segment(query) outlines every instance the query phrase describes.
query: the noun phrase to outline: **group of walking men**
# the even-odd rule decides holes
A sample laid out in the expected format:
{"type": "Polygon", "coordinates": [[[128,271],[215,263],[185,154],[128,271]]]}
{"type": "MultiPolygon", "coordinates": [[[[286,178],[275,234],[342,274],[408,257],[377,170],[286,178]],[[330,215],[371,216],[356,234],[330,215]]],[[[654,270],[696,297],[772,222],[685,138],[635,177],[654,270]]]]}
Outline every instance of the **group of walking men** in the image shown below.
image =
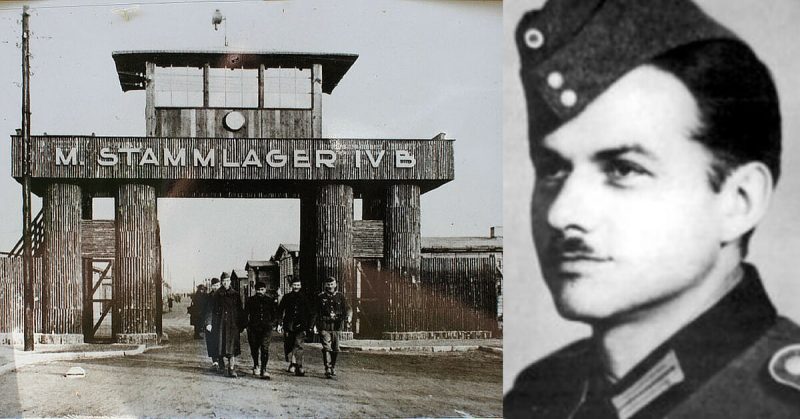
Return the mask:
{"type": "Polygon", "coordinates": [[[322,343],[322,352],[326,378],[336,377],[336,366],[341,332],[350,327],[352,319],[352,311],[342,293],[338,291],[336,278],[330,276],[325,280],[323,292],[311,297],[301,291],[302,285],[299,278],[289,277],[291,291],[282,297],[268,289],[266,282],[258,281],[255,285],[255,294],[249,297],[243,307],[239,292],[231,288],[231,278],[224,273],[221,280],[214,278],[211,283],[211,289],[207,294],[201,285],[193,298],[192,323],[195,327],[195,338],[199,339],[204,331],[208,354],[212,359],[214,369],[231,377],[236,377],[236,357],[241,354],[240,334],[246,327],[253,363],[252,373],[263,379],[270,379],[267,367],[269,356],[269,346],[273,331],[280,321],[284,337],[284,352],[289,372],[304,377],[303,356],[305,340],[313,335],[316,328],[322,343]]]}

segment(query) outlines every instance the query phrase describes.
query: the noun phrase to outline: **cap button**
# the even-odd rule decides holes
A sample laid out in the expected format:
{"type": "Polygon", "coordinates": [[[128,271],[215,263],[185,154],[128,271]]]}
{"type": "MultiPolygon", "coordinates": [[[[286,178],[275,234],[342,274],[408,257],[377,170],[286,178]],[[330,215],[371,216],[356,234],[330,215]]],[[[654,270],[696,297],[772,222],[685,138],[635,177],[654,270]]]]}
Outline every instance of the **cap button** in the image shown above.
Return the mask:
{"type": "Polygon", "coordinates": [[[544,36],[541,31],[535,28],[530,28],[525,32],[524,37],[525,42],[528,47],[534,49],[539,49],[544,43],[544,36]]]}
{"type": "Polygon", "coordinates": [[[577,95],[572,89],[567,89],[562,92],[560,98],[562,105],[569,108],[574,106],[577,102],[577,95]]]}
{"type": "Polygon", "coordinates": [[[563,86],[564,80],[563,75],[559,72],[555,71],[550,73],[547,77],[547,82],[550,87],[554,89],[559,89],[563,86]]]}

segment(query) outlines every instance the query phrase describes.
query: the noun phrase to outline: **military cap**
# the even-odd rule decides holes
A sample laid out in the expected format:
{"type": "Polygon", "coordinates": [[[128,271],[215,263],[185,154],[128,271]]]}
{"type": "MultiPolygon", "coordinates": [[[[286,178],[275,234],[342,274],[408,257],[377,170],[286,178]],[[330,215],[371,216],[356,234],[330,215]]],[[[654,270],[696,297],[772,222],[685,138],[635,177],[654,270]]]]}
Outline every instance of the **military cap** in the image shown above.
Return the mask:
{"type": "Polygon", "coordinates": [[[220,278],[221,279],[231,278],[230,277],[230,276],[227,272],[223,272],[220,278]]]}
{"type": "Polygon", "coordinates": [[[290,275],[289,277],[288,275],[288,281],[291,285],[291,283],[301,282],[300,278],[295,276],[290,275]]]}
{"type": "Polygon", "coordinates": [[[265,282],[261,281],[257,281],[255,284],[255,289],[264,288],[268,287],[267,286],[265,282]]]}
{"type": "Polygon", "coordinates": [[[327,277],[324,283],[336,282],[336,278],[332,276],[328,276],[330,277],[327,277]]]}
{"type": "Polygon", "coordinates": [[[689,0],[549,0],[542,9],[529,12],[522,17],[516,32],[516,39],[521,61],[521,77],[525,90],[528,107],[531,139],[539,139],[577,115],[617,80],[632,69],[676,48],[700,41],[727,40],[745,44],[729,30],[719,24],[689,0]]]}
{"type": "Polygon", "coordinates": [[[220,282],[220,281],[217,277],[211,279],[211,283],[212,285],[220,282]]]}

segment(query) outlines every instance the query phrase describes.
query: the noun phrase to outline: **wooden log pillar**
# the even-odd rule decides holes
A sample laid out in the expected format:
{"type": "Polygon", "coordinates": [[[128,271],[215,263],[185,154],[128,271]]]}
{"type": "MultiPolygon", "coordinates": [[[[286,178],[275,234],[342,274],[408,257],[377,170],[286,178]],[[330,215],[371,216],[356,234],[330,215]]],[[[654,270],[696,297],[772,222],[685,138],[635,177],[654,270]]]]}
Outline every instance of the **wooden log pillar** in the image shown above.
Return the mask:
{"type": "Polygon", "coordinates": [[[398,332],[413,331],[416,326],[414,316],[414,291],[419,283],[421,251],[420,190],[418,185],[402,184],[397,184],[387,187],[385,202],[384,243],[385,274],[389,287],[389,297],[387,326],[390,332],[398,332]]]}
{"type": "Polygon", "coordinates": [[[46,187],[43,205],[44,211],[44,257],[42,293],[42,343],[83,343],[82,323],[83,319],[83,295],[81,241],[82,194],[80,186],[53,182],[46,187]]]}
{"type": "Polygon", "coordinates": [[[316,272],[317,234],[317,217],[316,198],[313,193],[308,192],[301,195],[300,212],[300,233],[299,270],[299,274],[302,284],[302,290],[306,292],[309,296],[316,295],[318,285],[316,272]]]}
{"type": "Polygon", "coordinates": [[[146,62],[146,87],[146,104],[145,109],[146,131],[146,137],[155,136],[157,125],[155,107],[155,64],[151,62],[146,62]]]}
{"type": "Polygon", "coordinates": [[[116,198],[116,256],[112,287],[115,309],[112,323],[116,341],[122,343],[143,343],[157,340],[160,304],[158,297],[161,285],[161,279],[159,275],[161,263],[158,238],[156,187],[143,184],[125,184],[119,186],[116,198]]]}
{"type": "Polygon", "coordinates": [[[312,118],[311,123],[312,127],[312,138],[322,138],[322,82],[323,78],[322,71],[322,64],[313,64],[311,73],[312,83],[312,118]]]}
{"type": "Polygon", "coordinates": [[[354,280],[353,239],[353,190],[351,186],[339,184],[329,184],[318,188],[316,199],[317,224],[316,279],[315,290],[320,293],[325,278],[332,276],[337,279],[339,289],[349,300],[352,307],[353,301],[352,297],[355,291],[354,280]]]}

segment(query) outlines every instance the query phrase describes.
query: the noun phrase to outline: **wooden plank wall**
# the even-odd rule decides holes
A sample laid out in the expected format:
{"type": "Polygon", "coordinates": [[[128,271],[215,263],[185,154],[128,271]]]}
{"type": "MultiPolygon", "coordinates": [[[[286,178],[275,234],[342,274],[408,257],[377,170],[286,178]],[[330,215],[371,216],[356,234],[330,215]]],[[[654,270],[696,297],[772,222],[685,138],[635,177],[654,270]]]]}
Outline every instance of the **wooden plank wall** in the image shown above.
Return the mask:
{"type": "Polygon", "coordinates": [[[229,138],[310,138],[312,134],[311,109],[256,109],[248,108],[244,109],[230,108],[157,108],[155,133],[155,137],[206,137],[229,138]],[[235,132],[229,131],[224,127],[223,118],[229,111],[237,111],[243,114],[246,121],[244,127],[235,132]]]}
{"type": "Polygon", "coordinates": [[[81,223],[82,241],[81,239],[82,257],[87,258],[114,258],[116,250],[115,241],[115,222],[112,220],[83,220],[81,223]]]}
{"type": "Polygon", "coordinates": [[[480,258],[423,258],[422,303],[421,330],[496,330],[497,282],[498,278],[494,259],[487,257],[480,258]]]}
{"type": "Polygon", "coordinates": [[[44,268],[42,304],[45,308],[43,321],[44,331],[49,334],[82,334],[83,310],[83,286],[81,248],[82,191],[79,186],[71,184],[52,183],[47,186],[43,202],[44,222],[44,268]]]}
{"type": "Polygon", "coordinates": [[[353,224],[353,255],[357,258],[384,258],[383,245],[384,224],[382,220],[355,220],[353,224]]]}
{"type": "MultiPolygon", "coordinates": [[[[23,289],[23,257],[0,257],[0,334],[13,333],[23,334],[24,320],[23,289]]],[[[34,313],[36,325],[34,331],[41,334],[42,326],[41,293],[42,271],[42,258],[36,257],[33,259],[34,285],[34,297],[36,301],[34,307],[34,313]]]]}
{"type": "Polygon", "coordinates": [[[497,286],[498,276],[494,259],[489,257],[469,258],[423,257],[421,265],[421,282],[417,284],[403,283],[394,285],[393,290],[396,296],[389,307],[389,317],[397,319],[400,323],[395,326],[403,331],[492,331],[494,335],[498,333],[497,314],[497,286]]]}

